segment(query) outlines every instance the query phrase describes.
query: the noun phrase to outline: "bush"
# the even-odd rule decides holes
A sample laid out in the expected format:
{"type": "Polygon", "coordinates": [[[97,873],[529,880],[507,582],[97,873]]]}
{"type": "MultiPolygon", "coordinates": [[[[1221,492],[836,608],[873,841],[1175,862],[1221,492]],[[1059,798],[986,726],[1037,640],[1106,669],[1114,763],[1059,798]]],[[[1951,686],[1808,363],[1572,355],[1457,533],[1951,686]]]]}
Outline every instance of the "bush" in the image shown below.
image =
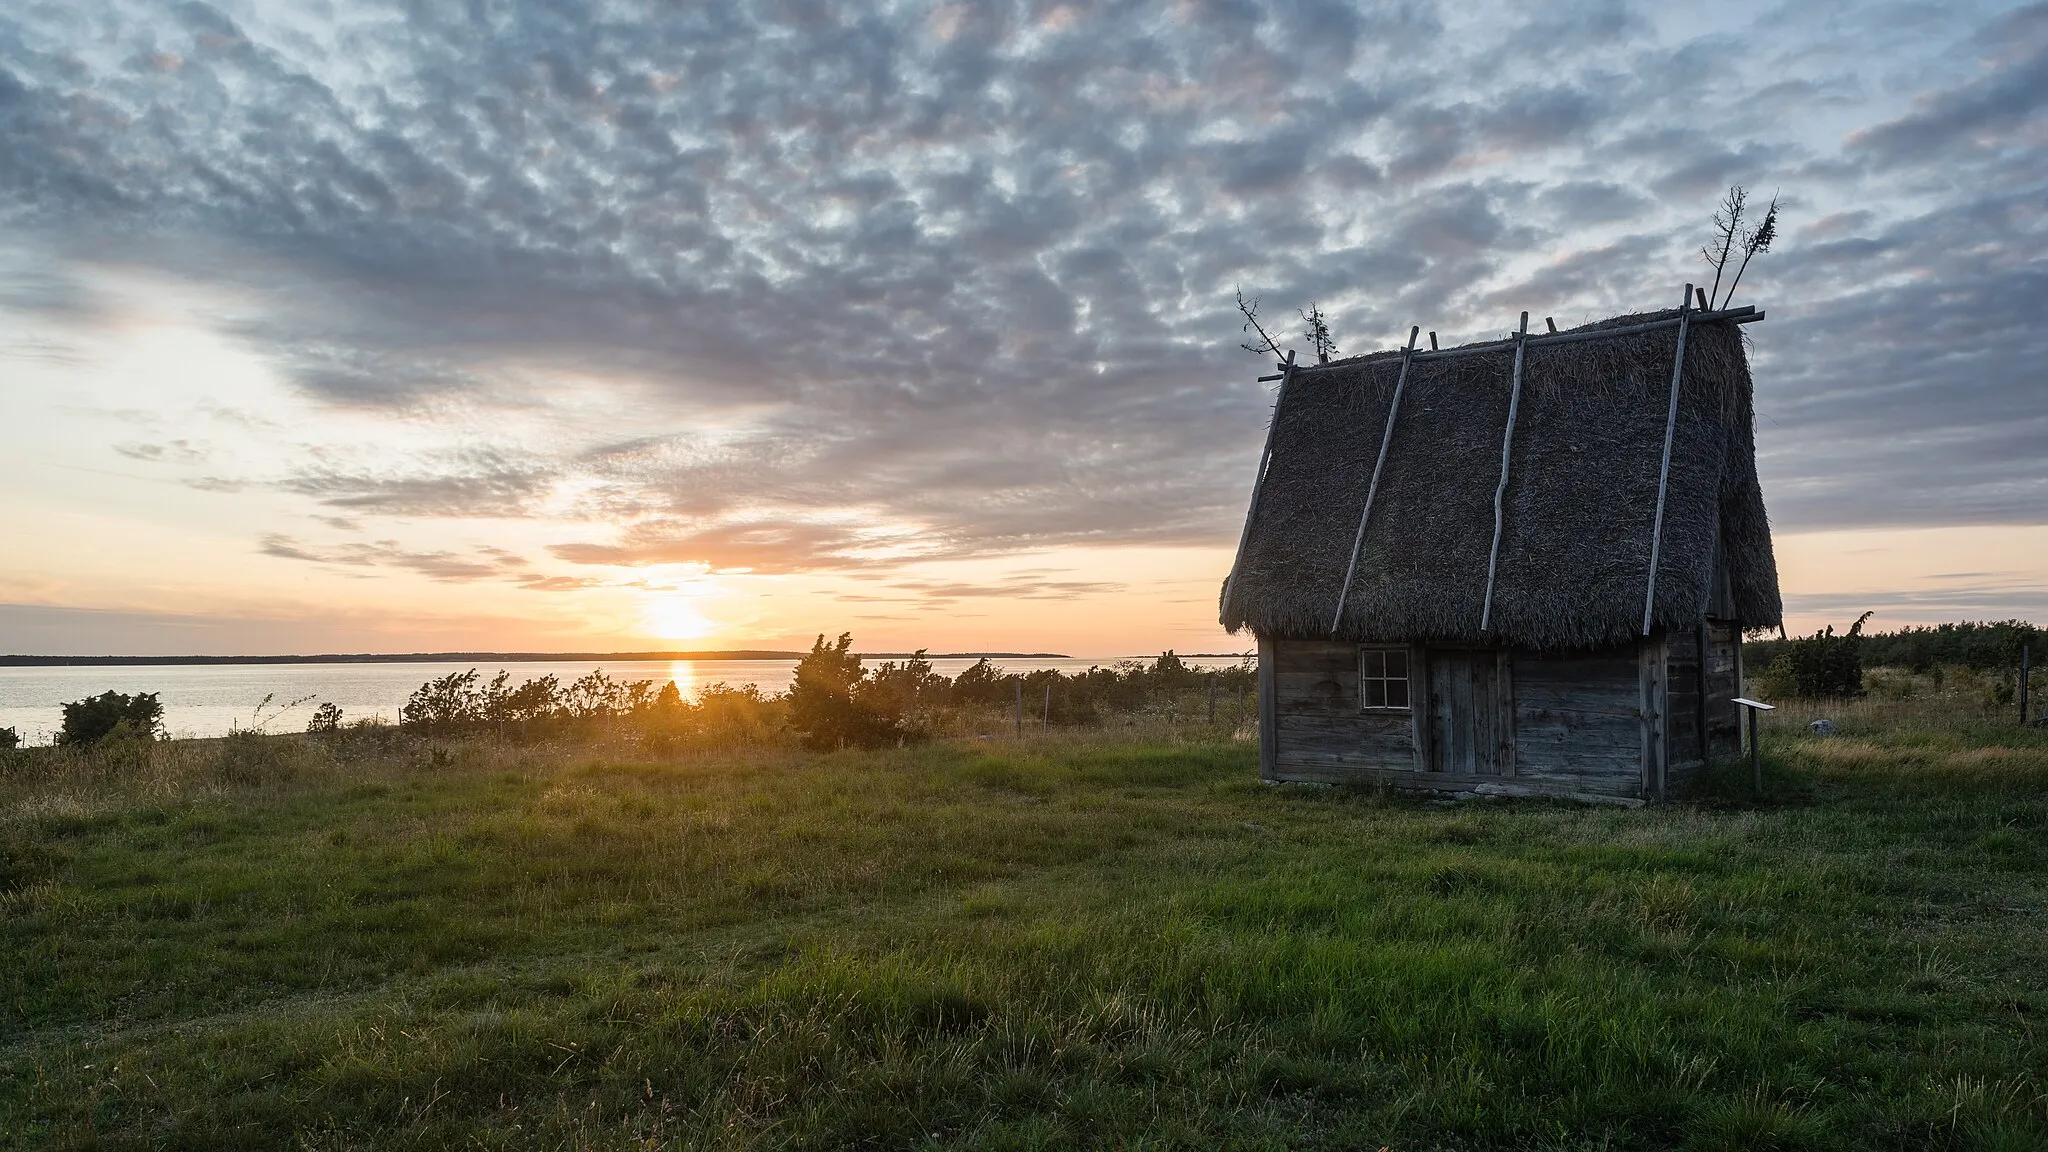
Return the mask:
{"type": "Polygon", "coordinates": [[[984,656],[954,679],[952,697],[958,702],[988,705],[1002,704],[1011,693],[1007,682],[1010,678],[992,666],[984,656]]]}
{"type": "Polygon", "coordinates": [[[771,699],[763,694],[757,685],[747,684],[736,688],[718,681],[699,691],[694,716],[697,725],[707,736],[725,741],[758,741],[766,738],[773,726],[770,714],[771,699]]]}
{"type": "Polygon", "coordinates": [[[224,785],[251,786],[294,776],[297,766],[297,749],[290,737],[274,737],[251,729],[237,729],[220,740],[215,768],[217,777],[224,785]]]}
{"type": "Polygon", "coordinates": [[[791,726],[801,734],[804,747],[821,751],[849,746],[873,748],[896,744],[911,733],[899,719],[885,714],[877,705],[880,693],[866,685],[860,657],[850,652],[850,633],[843,633],[830,645],[820,633],[811,652],[798,663],[788,696],[791,726]]]}
{"type": "Polygon", "coordinates": [[[481,721],[479,694],[475,688],[478,672],[473,668],[465,672],[449,674],[426,682],[413,692],[401,710],[400,721],[402,726],[432,735],[449,735],[474,726],[481,721]]]}
{"type": "Polygon", "coordinates": [[[1783,655],[1778,656],[1759,679],[1760,688],[1766,684],[1782,693],[1788,689],[1793,696],[1839,698],[1863,695],[1862,627],[1873,613],[1864,612],[1843,635],[1837,636],[1831,624],[1812,636],[1790,641],[1783,655]]]}
{"type": "Polygon", "coordinates": [[[908,730],[925,731],[933,715],[946,706],[951,695],[952,681],[934,672],[923,648],[901,664],[891,661],[883,661],[855,687],[855,699],[867,704],[876,712],[908,730]]]}
{"type": "Polygon", "coordinates": [[[307,732],[317,734],[325,734],[337,732],[341,726],[343,718],[342,708],[331,702],[323,702],[316,707],[308,724],[307,732]]]}
{"type": "Polygon", "coordinates": [[[100,695],[62,704],[63,721],[56,741],[60,746],[89,747],[117,734],[124,738],[148,740],[160,737],[163,710],[157,693],[122,694],[110,690],[100,695]]]}
{"type": "Polygon", "coordinates": [[[11,727],[0,727],[0,750],[12,750],[20,747],[20,738],[16,730],[11,727]]]}

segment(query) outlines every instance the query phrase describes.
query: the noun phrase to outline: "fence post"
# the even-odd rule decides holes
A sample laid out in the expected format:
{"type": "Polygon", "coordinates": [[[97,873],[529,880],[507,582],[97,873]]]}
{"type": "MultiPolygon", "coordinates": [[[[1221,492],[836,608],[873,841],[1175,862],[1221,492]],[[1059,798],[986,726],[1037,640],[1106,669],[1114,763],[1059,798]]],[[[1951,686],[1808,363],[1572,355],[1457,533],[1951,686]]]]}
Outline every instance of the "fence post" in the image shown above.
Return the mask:
{"type": "Polygon", "coordinates": [[[1021,674],[1015,681],[1015,733],[1017,738],[1021,740],[1022,730],[1022,690],[1023,678],[1021,674]]]}
{"type": "Polygon", "coordinates": [[[2030,646],[2023,645],[2022,650],[2019,677],[2019,718],[2021,726],[2025,727],[2029,723],[2030,661],[2030,646]]]}
{"type": "Polygon", "coordinates": [[[1044,709],[1042,719],[1042,728],[1049,732],[1049,721],[1052,690],[1052,680],[1048,678],[1045,687],[1044,709]]]}
{"type": "Polygon", "coordinates": [[[1215,723],[1217,688],[1217,674],[1212,669],[1207,676],[1207,723],[1213,727],[1215,723]]]}

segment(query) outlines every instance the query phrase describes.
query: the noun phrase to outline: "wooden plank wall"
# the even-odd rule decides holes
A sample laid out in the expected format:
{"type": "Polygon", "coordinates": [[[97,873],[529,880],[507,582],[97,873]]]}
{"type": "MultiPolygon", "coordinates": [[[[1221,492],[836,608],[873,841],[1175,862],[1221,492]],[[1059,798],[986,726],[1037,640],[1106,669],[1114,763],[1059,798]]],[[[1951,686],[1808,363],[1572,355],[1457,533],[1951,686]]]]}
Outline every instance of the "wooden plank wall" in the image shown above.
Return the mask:
{"type": "Polygon", "coordinates": [[[1707,743],[1710,758],[1731,757],[1741,754],[1741,708],[1731,702],[1741,693],[1739,648],[1740,636],[1738,626],[1731,621],[1709,620],[1707,625],[1706,684],[1707,743]]]}
{"type": "MultiPolygon", "coordinates": [[[[1521,794],[1551,794],[1634,799],[1642,795],[1643,736],[1639,655],[1633,646],[1574,655],[1522,652],[1496,654],[1494,666],[1503,682],[1503,703],[1512,704],[1512,753],[1503,753],[1503,776],[1417,771],[1415,716],[1408,712],[1362,712],[1360,706],[1356,644],[1275,639],[1261,643],[1262,675],[1270,677],[1272,708],[1262,705],[1262,734],[1270,731],[1271,779],[1340,782],[1382,778],[1425,787],[1468,788],[1497,782],[1521,794]]],[[[1421,689],[1430,680],[1429,661],[1410,658],[1416,706],[1426,708],[1421,689]]]]}
{"type": "Polygon", "coordinates": [[[1667,764],[1674,772],[1696,768],[1704,761],[1700,727],[1701,680],[1700,631],[1697,627],[1675,629],[1666,636],[1665,754],[1667,764]]]}
{"type": "Polygon", "coordinates": [[[1277,757],[1277,642],[1262,636],[1257,638],[1258,670],[1257,699],[1259,714],[1260,753],[1259,758],[1261,779],[1279,780],[1277,757]]]}
{"type": "Polygon", "coordinates": [[[1428,746],[1422,761],[1428,771],[1477,776],[1512,776],[1515,763],[1515,733],[1513,705],[1513,662],[1510,654],[1496,649],[1431,649],[1426,659],[1428,691],[1425,732],[1428,746]]]}
{"type": "MultiPolygon", "coordinates": [[[[1318,641],[1274,640],[1276,717],[1275,770],[1279,779],[1340,781],[1370,778],[1388,770],[1412,773],[1415,767],[1413,717],[1409,711],[1361,711],[1357,644],[1318,641]]],[[[1421,685],[1411,681],[1411,692],[1421,685]]]]}
{"type": "Polygon", "coordinates": [[[1565,655],[1516,651],[1513,664],[1516,737],[1515,780],[1524,783],[1541,783],[1556,790],[1631,798],[1641,795],[1643,739],[1640,713],[1641,674],[1636,649],[1624,647],[1589,653],[1565,655]]]}

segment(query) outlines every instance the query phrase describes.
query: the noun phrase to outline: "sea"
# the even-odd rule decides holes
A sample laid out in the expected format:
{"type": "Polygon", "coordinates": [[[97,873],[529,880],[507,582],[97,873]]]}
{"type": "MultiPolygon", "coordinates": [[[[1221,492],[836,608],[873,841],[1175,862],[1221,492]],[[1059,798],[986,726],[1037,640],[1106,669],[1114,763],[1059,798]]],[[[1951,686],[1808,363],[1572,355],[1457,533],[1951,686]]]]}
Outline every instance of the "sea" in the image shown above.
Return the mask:
{"type": "MultiPolygon", "coordinates": [[[[330,702],[341,708],[344,722],[370,718],[395,723],[408,696],[425,681],[474,668],[487,680],[503,667],[514,685],[551,674],[564,685],[597,668],[617,681],[675,682],[683,696],[694,699],[708,685],[755,686],[768,695],[784,691],[793,680],[795,658],[767,660],[611,660],[599,662],[422,663],[345,663],[0,667],[0,728],[12,727],[24,744],[50,744],[61,726],[61,704],[110,690],[123,693],[156,692],[163,706],[166,732],[174,738],[215,737],[239,728],[276,732],[303,730],[316,706],[330,702]]],[[[1114,658],[996,659],[992,663],[1010,673],[1055,669],[1067,674],[1118,662],[1114,658]]],[[[973,658],[932,659],[935,672],[951,677],[975,663],[973,658]]],[[[1190,657],[1186,663],[1207,669],[1233,667],[1238,658],[1190,657]]]]}

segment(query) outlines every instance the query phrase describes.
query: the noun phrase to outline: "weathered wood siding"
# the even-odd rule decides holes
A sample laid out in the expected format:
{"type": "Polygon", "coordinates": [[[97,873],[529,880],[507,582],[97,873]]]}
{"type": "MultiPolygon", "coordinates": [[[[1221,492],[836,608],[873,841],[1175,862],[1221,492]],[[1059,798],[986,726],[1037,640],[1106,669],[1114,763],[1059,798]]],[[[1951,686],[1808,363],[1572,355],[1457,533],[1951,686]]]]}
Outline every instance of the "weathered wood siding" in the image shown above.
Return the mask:
{"type": "Polygon", "coordinates": [[[1455,775],[1490,776],[1512,775],[1515,763],[1513,693],[1513,662],[1508,653],[1490,649],[1443,649],[1429,649],[1426,659],[1428,692],[1425,704],[1427,756],[1420,758],[1430,771],[1455,775]]]}
{"type": "Polygon", "coordinates": [[[1643,779],[1643,726],[1640,714],[1641,672],[1636,648],[1626,647],[1590,653],[1564,654],[1518,651],[1514,653],[1515,779],[1526,784],[1541,784],[1554,791],[1634,798],[1641,795],[1643,779]]]}
{"type": "Polygon", "coordinates": [[[1644,739],[1641,656],[1635,646],[1578,654],[1410,649],[1412,711],[1362,711],[1356,644],[1318,641],[1261,640],[1261,688],[1271,687],[1261,704],[1262,770],[1271,780],[1341,782],[1375,779],[1442,789],[1495,788],[1504,792],[1634,800],[1644,793],[1644,739]],[[1438,731],[1447,712],[1431,698],[1448,692],[1449,716],[1459,715],[1459,700],[1472,697],[1464,709],[1471,719],[1462,730],[1438,731]],[[1444,739],[1471,743],[1472,755],[1438,751],[1444,739]],[[1490,720],[1478,717],[1480,696],[1492,701],[1490,720]],[[1481,756],[1481,736],[1491,751],[1481,756]]]}
{"type": "Polygon", "coordinates": [[[1741,754],[1741,708],[1731,702],[1741,694],[1740,675],[1740,629],[1734,622],[1710,619],[1707,623],[1707,648],[1705,661],[1707,745],[1709,758],[1732,757],[1741,754]]]}
{"type": "MultiPolygon", "coordinates": [[[[1298,640],[1271,641],[1274,653],[1275,771],[1279,779],[1341,782],[1372,777],[1389,770],[1413,774],[1416,765],[1413,716],[1409,710],[1362,711],[1357,644],[1298,640]]],[[[1411,679],[1411,694],[1418,685],[1411,679]]]]}
{"type": "Polygon", "coordinates": [[[1636,645],[1638,669],[1638,706],[1640,739],[1640,792],[1644,797],[1660,796],[1665,793],[1668,774],[1666,760],[1666,647],[1663,633],[1641,640],[1636,645]]]}
{"type": "Polygon", "coordinates": [[[1267,780],[1280,780],[1277,752],[1277,726],[1278,706],[1276,682],[1279,642],[1262,636],[1257,639],[1258,670],[1257,693],[1260,744],[1259,757],[1261,778],[1267,780]]]}
{"type": "Polygon", "coordinates": [[[1705,758],[1701,724],[1703,718],[1702,700],[1701,628],[1693,627],[1673,630],[1665,638],[1665,678],[1666,688],[1664,729],[1666,765],[1675,773],[1696,769],[1705,758]]]}

